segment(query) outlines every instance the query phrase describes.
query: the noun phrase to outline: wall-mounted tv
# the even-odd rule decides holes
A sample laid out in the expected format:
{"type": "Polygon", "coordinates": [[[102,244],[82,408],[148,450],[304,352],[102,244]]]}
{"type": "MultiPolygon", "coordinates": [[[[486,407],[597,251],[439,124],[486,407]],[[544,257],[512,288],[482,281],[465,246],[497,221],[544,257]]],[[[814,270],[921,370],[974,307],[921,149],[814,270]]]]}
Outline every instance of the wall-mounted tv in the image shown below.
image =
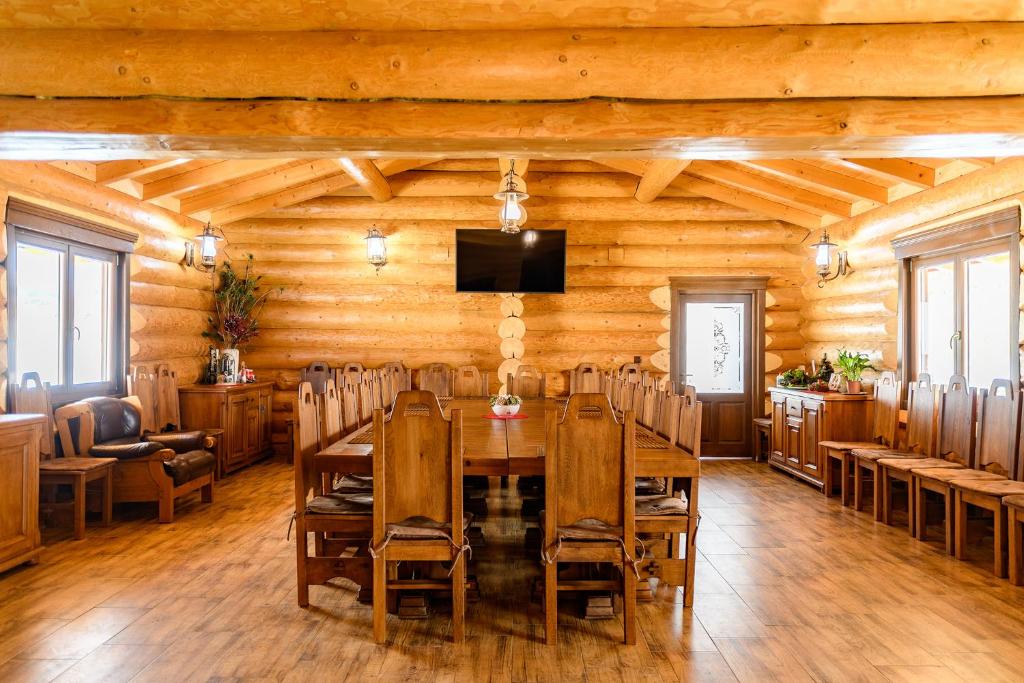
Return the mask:
{"type": "Polygon", "coordinates": [[[506,234],[497,229],[456,229],[456,291],[463,292],[565,293],[566,235],[564,230],[524,230],[517,234],[506,234]]]}

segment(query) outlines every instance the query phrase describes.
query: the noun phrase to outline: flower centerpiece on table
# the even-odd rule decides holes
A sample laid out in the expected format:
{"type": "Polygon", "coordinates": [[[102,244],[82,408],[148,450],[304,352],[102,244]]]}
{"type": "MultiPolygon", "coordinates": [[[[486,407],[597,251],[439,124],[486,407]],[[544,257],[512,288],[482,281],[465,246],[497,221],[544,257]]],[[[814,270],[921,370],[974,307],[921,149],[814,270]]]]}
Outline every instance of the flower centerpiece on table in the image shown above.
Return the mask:
{"type": "Polygon", "coordinates": [[[508,416],[515,415],[519,412],[522,402],[520,396],[509,394],[496,394],[489,397],[489,402],[493,413],[498,416],[508,416]]]}

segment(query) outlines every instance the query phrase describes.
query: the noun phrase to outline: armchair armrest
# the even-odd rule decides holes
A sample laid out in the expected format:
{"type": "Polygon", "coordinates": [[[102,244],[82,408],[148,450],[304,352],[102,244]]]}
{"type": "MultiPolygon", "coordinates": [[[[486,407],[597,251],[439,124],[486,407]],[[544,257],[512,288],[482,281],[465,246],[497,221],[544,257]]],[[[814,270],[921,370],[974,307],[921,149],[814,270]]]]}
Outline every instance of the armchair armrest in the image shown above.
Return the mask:
{"type": "MultiPolygon", "coordinates": [[[[141,441],[133,443],[113,443],[94,445],[89,451],[90,455],[96,457],[109,457],[121,460],[130,460],[148,457],[163,450],[167,450],[164,446],[158,443],[141,441]]],[[[173,456],[169,451],[168,455],[173,456]]]]}
{"type": "Polygon", "coordinates": [[[143,437],[146,442],[155,443],[165,448],[170,448],[178,454],[209,448],[207,437],[205,431],[197,430],[195,431],[188,431],[161,433],[148,433],[143,437]]]}

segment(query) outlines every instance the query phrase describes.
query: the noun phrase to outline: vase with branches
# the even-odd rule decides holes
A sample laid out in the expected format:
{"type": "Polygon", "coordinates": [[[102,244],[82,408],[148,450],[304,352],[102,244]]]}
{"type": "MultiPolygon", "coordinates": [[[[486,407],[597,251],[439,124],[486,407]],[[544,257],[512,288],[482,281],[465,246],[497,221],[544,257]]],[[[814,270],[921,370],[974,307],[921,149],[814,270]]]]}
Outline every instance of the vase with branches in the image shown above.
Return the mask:
{"type": "Polygon", "coordinates": [[[283,289],[263,289],[260,284],[262,277],[253,274],[253,255],[247,255],[243,271],[236,270],[230,262],[225,262],[217,273],[218,283],[214,293],[215,305],[213,315],[208,317],[209,330],[202,333],[204,337],[219,342],[223,347],[222,356],[232,357],[233,367],[227,370],[228,374],[238,375],[238,351],[257,337],[260,331],[258,318],[269,296],[274,292],[283,289]]]}

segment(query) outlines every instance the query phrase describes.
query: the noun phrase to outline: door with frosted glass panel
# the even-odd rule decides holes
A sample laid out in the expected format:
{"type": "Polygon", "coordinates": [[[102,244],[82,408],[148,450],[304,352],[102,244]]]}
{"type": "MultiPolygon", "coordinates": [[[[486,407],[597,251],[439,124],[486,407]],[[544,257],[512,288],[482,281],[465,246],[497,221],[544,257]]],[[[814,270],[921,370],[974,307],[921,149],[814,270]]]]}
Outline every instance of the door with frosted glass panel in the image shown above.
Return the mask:
{"type": "Polygon", "coordinates": [[[720,456],[750,456],[752,408],[749,401],[751,374],[751,316],[752,302],[750,294],[682,294],[680,301],[680,333],[676,341],[680,346],[677,383],[693,385],[703,405],[701,455],[720,456]]]}
{"type": "Polygon", "coordinates": [[[1004,241],[997,244],[919,260],[914,263],[913,340],[914,352],[912,373],[928,373],[936,383],[945,383],[952,374],[964,375],[971,386],[987,388],[995,378],[1017,379],[1017,308],[1015,263],[1004,241]]]}

